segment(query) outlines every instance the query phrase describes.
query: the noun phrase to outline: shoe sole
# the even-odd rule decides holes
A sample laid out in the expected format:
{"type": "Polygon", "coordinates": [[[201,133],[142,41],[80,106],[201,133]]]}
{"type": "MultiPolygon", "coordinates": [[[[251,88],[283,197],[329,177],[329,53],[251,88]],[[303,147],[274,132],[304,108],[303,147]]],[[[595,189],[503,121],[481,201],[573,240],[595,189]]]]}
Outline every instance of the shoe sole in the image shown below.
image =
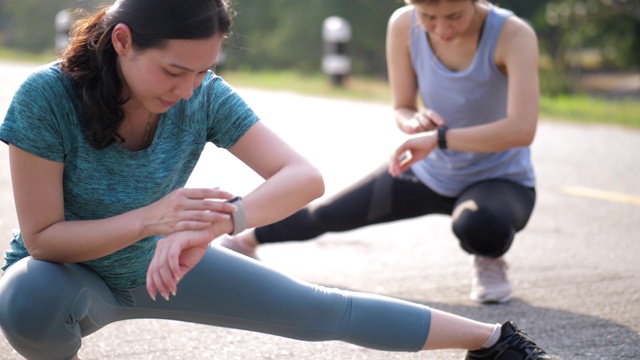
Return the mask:
{"type": "Polygon", "coordinates": [[[477,303],[486,304],[499,304],[508,302],[511,298],[512,296],[513,295],[509,294],[502,297],[496,298],[486,298],[474,297],[472,294],[470,297],[471,300],[477,303]]]}

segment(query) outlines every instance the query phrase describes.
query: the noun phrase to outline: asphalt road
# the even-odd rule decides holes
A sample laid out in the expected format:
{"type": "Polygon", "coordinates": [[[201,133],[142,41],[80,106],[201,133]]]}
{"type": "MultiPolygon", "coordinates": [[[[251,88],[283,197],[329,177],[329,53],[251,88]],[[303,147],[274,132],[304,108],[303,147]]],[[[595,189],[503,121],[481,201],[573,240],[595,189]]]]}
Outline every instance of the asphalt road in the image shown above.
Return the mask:
{"type": "MultiPolygon", "coordinates": [[[[594,125],[586,126],[542,119],[532,148],[538,180],[538,200],[530,224],[519,235],[507,256],[515,297],[505,305],[477,305],[468,299],[470,283],[468,257],[460,250],[450,229],[448,217],[433,216],[322,236],[317,241],[264,246],[258,252],[264,262],[306,280],[329,286],[377,293],[409,300],[483,321],[496,322],[512,319],[533,336],[549,351],[568,359],[640,359],[640,169],[640,130],[594,125]]],[[[317,165],[324,174],[328,195],[341,189],[385,161],[402,136],[394,127],[389,107],[383,104],[334,100],[283,93],[265,92],[242,88],[238,90],[262,117],[265,122],[317,165]]],[[[140,360],[147,359],[461,359],[464,351],[451,350],[412,354],[373,351],[338,342],[309,343],[242,331],[161,320],[131,320],[113,324],[85,339],[80,354],[82,359],[140,360]]],[[[205,152],[187,186],[219,186],[242,194],[259,183],[259,178],[222,150],[210,147],[205,152]]],[[[7,147],[0,144],[0,237],[0,247],[6,248],[12,228],[17,227],[11,192],[7,147]]],[[[0,122],[3,117],[13,92],[30,67],[0,62],[0,122]]],[[[0,335],[0,360],[21,359],[0,335]]]]}

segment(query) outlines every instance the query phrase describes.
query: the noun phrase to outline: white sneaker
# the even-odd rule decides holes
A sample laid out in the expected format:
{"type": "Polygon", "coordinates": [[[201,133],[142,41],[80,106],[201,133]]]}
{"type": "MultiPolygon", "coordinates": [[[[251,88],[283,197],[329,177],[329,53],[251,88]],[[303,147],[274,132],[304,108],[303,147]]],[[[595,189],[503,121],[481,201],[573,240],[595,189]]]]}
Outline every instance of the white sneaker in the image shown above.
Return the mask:
{"type": "Polygon", "coordinates": [[[224,236],[224,238],[220,241],[219,245],[226,248],[246,256],[250,257],[254,259],[259,260],[259,259],[256,253],[256,247],[253,247],[247,244],[239,238],[235,237],[228,236],[224,236]]]}
{"type": "Polygon", "coordinates": [[[508,301],[511,297],[511,286],[507,278],[507,273],[508,266],[504,258],[493,258],[474,255],[471,257],[472,269],[472,290],[470,296],[471,300],[481,303],[502,303],[508,301]]]}

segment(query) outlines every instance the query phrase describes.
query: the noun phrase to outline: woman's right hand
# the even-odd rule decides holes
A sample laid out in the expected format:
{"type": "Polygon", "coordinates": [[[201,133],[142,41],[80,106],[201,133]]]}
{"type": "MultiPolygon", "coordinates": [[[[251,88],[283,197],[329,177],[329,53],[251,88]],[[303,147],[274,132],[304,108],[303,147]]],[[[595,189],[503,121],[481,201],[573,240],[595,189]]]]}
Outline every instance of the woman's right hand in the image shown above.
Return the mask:
{"type": "Polygon", "coordinates": [[[179,231],[194,230],[202,230],[220,221],[228,221],[236,207],[224,201],[234,197],[231,193],[216,188],[212,189],[206,188],[180,188],[172,192],[161,199],[145,207],[144,236],[159,235],[169,235],[179,231]]]}
{"type": "Polygon", "coordinates": [[[409,134],[413,134],[425,132],[433,130],[441,126],[445,126],[445,121],[438,113],[431,109],[425,108],[414,113],[412,117],[405,121],[404,125],[404,129],[405,133],[409,134]]]}

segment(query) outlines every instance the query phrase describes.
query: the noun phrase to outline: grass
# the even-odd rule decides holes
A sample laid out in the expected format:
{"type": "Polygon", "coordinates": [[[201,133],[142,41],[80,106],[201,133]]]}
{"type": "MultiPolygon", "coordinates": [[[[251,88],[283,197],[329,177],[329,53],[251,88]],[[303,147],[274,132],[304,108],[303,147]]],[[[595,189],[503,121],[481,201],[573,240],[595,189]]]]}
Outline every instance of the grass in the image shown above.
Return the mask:
{"type": "Polygon", "coordinates": [[[346,77],[343,81],[343,86],[333,86],[327,76],[322,74],[302,75],[292,71],[266,72],[240,72],[236,71],[228,72],[223,69],[218,69],[217,73],[235,87],[248,87],[295,92],[310,95],[318,95],[333,98],[342,98],[366,101],[383,102],[390,102],[391,96],[387,83],[379,80],[355,77],[346,77]]]}
{"type": "Polygon", "coordinates": [[[640,101],[629,99],[612,101],[581,95],[576,96],[542,97],[540,104],[540,113],[542,117],[566,120],[575,122],[604,124],[613,125],[619,125],[636,128],[640,128],[640,101]]]}
{"type": "MultiPolygon", "coordinates": [[[[333,86],[325,75],[321,74],[309,75],[304,75],[291,71],[273,71],[263,72],[241,71],[230,71],[220,68],[217,72],[227,81],[235,87],[247,87],[294,92],[311,95],[322,96],[339,99],[346,99],[377,102],[390,104],[391,98],[390,90],[387,82],[378,79],[355,77],[346,77],[342,86],[333,86]]],[[[631,99],[614,101],[582,95],[568,96],[554,97],[542,96],[540,103],[540,117],[544,119],[569,121],[583,123],[617,125],[640,129],[640,101],[631,99]]],[[[56,56],[52,53],[35,54],[21,53],[0,48],[0,59],[41,63],[49,62],[56,56]]]]}
{"type": "Polygon", "coordinates": [[[24,52],[19,51],[0,47],[0,60],[14,61],[19,62],[26,62],[40,64],[46,63],[51,61],[56,58],[55,53],[47,51],[39,54],[24,52]]]}
{"type": "MultiPolygon", "coordinates": [[[[353,77],[346,80],[343,87],[332,87],[329,80],[325,75],[300,75],[293,72],[227,72],[221,69],[217,72],[230,83],[237,87],[250,87],[284,91],[291,91],[311,95],[318,95],[336,98],[344,98],[377,102],[390,103],[391,95],[388,83],[375,79],[357,78],[353,77]]],[[[635,128],[640,128],[640,101],[629,99],[612,101],[583,95],[567,96],[554,97],[541,96],[540,103],[540,118],[552,120],[562,120],[583,123],[619,125],[635,128]]]]}

